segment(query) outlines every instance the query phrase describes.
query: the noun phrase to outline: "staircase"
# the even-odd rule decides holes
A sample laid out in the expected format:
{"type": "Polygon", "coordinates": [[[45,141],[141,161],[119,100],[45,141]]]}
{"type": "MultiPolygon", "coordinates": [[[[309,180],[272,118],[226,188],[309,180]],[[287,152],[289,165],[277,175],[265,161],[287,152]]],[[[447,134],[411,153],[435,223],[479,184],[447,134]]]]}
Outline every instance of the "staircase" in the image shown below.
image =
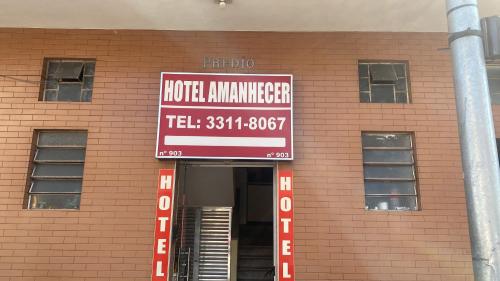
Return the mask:
{"type": "Polygon", "coordinates": [[[272,224],[254,223],[255,224],[240,225],[240,237],[238,251],[238,281],[273,281],[274,274],[273,257],[273,239],[272,224]]]}
{"type": "Polygon", "coordinates": [[[240,246],[238,251],[239,255],[238,268],[238,281],[272,281],[274,276],[273,269],[273,246],[240,246]]]}

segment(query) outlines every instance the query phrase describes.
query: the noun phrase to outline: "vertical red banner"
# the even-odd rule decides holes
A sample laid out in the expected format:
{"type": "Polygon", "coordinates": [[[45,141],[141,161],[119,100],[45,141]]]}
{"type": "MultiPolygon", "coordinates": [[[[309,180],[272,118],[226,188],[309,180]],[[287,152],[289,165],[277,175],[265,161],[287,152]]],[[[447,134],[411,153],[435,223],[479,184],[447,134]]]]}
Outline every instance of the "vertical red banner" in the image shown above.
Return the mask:
{"type": "Polygon", "coordinates": [[[167,281],[169,274],[169,263],[171,240],[172,225],[173,201],[174,192],[175,170],[173,169],[160,169],[158,184],[156,212],[155,234],[154,249],[153,262],[152,281],[167,281]]]}
{"type": "Polygon", "coordinates": [[[293,199],[293,175],[291,170],[284,170],[282,171],[278,169],[278,197],[277,195],[278,218],[278,281],[291,281],[295,280],[294,255],[294,240],[293,227],[294,223],[293,206],[294,208],[293,199]]]}

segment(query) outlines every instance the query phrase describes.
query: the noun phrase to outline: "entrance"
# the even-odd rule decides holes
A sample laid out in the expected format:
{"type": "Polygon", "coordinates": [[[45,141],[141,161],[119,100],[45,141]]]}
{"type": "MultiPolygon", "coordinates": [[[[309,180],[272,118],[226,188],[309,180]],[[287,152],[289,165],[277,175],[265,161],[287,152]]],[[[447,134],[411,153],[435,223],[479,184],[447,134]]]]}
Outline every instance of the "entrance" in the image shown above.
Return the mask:
{"type": "Polygon", "coordinates": [[[175,217],[173,228],[172,253],[172,280],[181,281],[250,281],[274,281],[274,244],[275,239],[274,186],[274,166],[267,164],[244,163],[225,165],[214,163],[186,162],[177,166],[177,181],[175,217]]]}

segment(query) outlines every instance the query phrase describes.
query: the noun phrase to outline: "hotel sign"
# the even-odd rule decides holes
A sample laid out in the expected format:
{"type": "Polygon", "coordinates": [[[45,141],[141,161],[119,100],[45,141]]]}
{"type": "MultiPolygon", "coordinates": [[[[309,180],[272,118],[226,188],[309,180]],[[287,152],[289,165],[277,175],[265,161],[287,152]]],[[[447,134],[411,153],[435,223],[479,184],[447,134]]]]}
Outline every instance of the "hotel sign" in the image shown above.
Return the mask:
{"type": "Polygon", "coordinates": [[[159,108],[156,158],[239,159],[293,160],[292,133],[292,102],[293,96],[292,75],[227,74],[187,73],[172,73],[166,72],[161,74],[161,88],[159,108]]]}
{"type": "Polygon", "coordinates": [[[168,280],[169,272],[170,249],[171,245],[172,229],[173,204],[174,194],[174,189],[175,169],[160,169],[160,172],[158,182],[157,201],[156,212],[155,235],[153,260],[152,281],[163,281],[168,280]]]}
{"type": "Polygon", "coordinates": [[[295,281],[295,269],[294,256],[295,252],[294,247],[294,214],[293,191],[293,172],[290,170],[282,170],[278,169],[278,188],[277,197],[278,201],[276,205],[278,209],[277,212],[278,216],[277,220],[278,226],[278,266],[276,275],[278,276],[277,281],[295,281]]]}

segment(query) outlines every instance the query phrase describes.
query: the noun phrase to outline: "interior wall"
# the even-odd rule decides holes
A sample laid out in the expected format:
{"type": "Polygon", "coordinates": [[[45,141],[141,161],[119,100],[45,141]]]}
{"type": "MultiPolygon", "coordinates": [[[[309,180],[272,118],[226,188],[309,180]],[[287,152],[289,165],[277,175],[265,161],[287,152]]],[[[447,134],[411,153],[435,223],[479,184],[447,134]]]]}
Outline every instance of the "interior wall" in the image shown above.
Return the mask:
{"type": "Polygon", "coordinates": [[[233,168],[229,167],[193,167],[187,166],[186,169],[185,179],[186,191],[186,202],[187,206],[200,206],[223,207],[234,207],[234,189],[233,168]]]}
{"type": "Polygon", "coordinates": [[[273,184],[265,185],[248,185],[247,190],[247,198],[248,202],[247,219],[250,222],[273,222],[273,184]]]}

